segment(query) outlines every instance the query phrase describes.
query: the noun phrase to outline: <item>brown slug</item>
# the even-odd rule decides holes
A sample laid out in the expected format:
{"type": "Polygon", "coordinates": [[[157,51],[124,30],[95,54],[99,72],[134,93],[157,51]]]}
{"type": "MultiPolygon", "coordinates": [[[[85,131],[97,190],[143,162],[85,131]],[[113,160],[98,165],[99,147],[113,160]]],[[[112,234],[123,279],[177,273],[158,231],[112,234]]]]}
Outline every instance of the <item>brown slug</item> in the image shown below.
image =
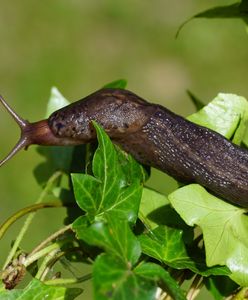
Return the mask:
{"type": "Polygon", "coordinates": [[[104,88],[94,93],[53,113],[48,119],[33,123],[24,120],[15,113],[2,98],[0,100],[19,125],[21,129],[21,138],[15,147],[6,158],[0,162],[0,167],[19,150],[32,144],[47,145],[76,145],[90,142],[96,138],[96,133],[91,122],[93,119],[102,126],[113,141],[135,157],[139,162],[156,168],[165,172],[184,183],[198,183],[205,187],[214,194],[242,207],[248,207],[248,151],[232,143],[219,134],[207,128],[195,124],[159,105],[149,103],[130,91],[119,89],[104,88]]]}

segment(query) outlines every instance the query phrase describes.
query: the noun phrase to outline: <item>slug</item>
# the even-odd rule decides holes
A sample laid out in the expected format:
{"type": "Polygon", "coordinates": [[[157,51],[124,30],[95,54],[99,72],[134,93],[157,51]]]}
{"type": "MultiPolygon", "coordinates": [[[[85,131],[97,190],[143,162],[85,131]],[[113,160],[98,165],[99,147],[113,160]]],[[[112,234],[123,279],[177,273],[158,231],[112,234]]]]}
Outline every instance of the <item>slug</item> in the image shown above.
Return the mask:
{"type": "Polygon", "coordinates": [[[21,128],[21,137],[18,143],[5,159],[0,162],[0,167],[19,150],[32,144],[47,145],[75,145],[88,143],[96,139],[96,133],[91,121],[94,120],[103,127],[114,143],[119,145],[143,164],[151,166],[163,171],[183,183],[198,183],[214,194],[230,202],[243,207],[248,207],[248,151],[232,143],[219,134],[207,128],[195,124],[177,115],[160,105],[149,103],[130,91],[119,89],[104,88],[90,95],[85,98],[56,111],[47,119],[32,123],[24,120],[13,111],[2,97],[0,99],[2,103],[21,128]]]}

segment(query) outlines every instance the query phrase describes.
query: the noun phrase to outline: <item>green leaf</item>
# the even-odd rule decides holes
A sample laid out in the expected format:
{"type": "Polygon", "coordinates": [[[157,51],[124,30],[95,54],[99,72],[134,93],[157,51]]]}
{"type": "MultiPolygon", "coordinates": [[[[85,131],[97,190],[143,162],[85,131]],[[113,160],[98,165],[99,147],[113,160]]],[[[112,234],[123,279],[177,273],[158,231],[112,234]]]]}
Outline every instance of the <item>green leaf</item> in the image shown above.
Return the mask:
{"type": "Polygon", "coordinates": [[[3,300],[34,300],[32,299],[39,300],[47,299],[52,300],[72,300],[82,293],[82,289],[76,288],[68,288],[52,286],[46,285],[36,279],[33,279],[28,285],[26,288],[22,289],[17,289],[9,291],[0,291],[0,299],[3,300]]]}
{"type": "Polygon", "coordinates": [[[127,265],[131,265],[135,264],[140,256],[141,252],[140,244],[132,232],[127,221],[120,220],[116,218],[107,217],[107,223],[101,222],[97,222],[93,223],[90,227],[86,227],[83,219],[78,219],[73,225],[73,229],[76,230],[77,236],[79,239],[83,239],[87,243],[91,245],[100,247],[110,254],[117,257],[127,265]]]}
{"type": "Polygon", "coordinates": [[[182,292],[176,283],[165,270],[154,264],[147,264],[134,268],[140,256],[141,252],[140,243],[132,232],[127,221],[124,221],[108,217],[107,223],[101,222],[96,222],[87,228],[87,222],[86,218],[81,217],[74,223],[73,228],[77,233],[78,238],[82,239],[86,242],[91,245],[97,246],[105,250],[106,254],[99,255],[94,263],[93,274],[93,280],[96,299],[128,299],[155,299],[155,295],[157,288],[157,282],[161,279],[164,283],[167,291],[177,299],[185,299],[182,292]]]}
{"type": "Polygon", "coordinates": [[[187,20],[182,24],[180,26],[177,32],[176,36],[178,36],[183,27],[190,21],[194,19],[195,18],[211,18],[209,19],[216,18],[238,18],[242,19],[246,24],[247,22],[248,16],[247,1],[245,0],[240,1],[242,2],[237,2],[233,4],[225,6],[222,6],[214,7],[199,13],[187,20]]]}
{"type": "Polygon", "coordinates": [[[150,300],[155,299],[156,291],[156,287],[152,281],[141,278],[143,277],[138,276],[132,271],[131,266],[129,267],[121,260],[115,257],[108,255],[105,254],[98,256],[95,262],[93,270],[93,282],[95,297],[95,299],[100,300],[108,300],[112,299],[119,300],[150,300]]]}
{"type": "Polygon", "coordinates": [[[142,192],[142,183],[146,177],[142,167],[129,155],[118,153],[119,149],[114,146],[107,135],[101,127],[95,123],[94,124],[97,132],[98,146],[93,159],[93,176],[82,174],[72,174],[72,179],[75,196],[79,207],[87,213],[90,219],[100,220],[107,215],[110,215],[115,218],[120,218],[128,220],[130,222],[135,222],[137,215],[142,192]]]}
{"type": "Polygon", "coordinates": [[[232,205],[223,201],[218,201],[216,197],[208,193],[204,188],[197,184],[192,184],[181,188],[169,195],[169,199],[172,205],[189,226],[199,225],[203,232],[204,242],[206,253],[206,261],[208,266],[221,265],[226,265],[232,273],[229,277],[243,287],[248,285],[248,242],[247,238],[248,234],[248,217],[245,210],[232,205]]]}
{"type": "Polygon", "coordinates": [[[107,84],[102,87],[104,88],[114,88],[125,89],[127,85],[127,80],[123,79],[119,79],[119,80],[114,81],[107,84]]]}
{"type": "Polygon", "coordinates": [[[135,273],[140,276],[144,278],[149,279],[156,282],[160,281],[164,284],[162,284],[162,288],[166,290],[167,294],[168,292],[172,298],[176,300],[186,300],[186,298],[183,292],[178,285],[176,281],[172,278],[168,272],[159,265],[158,265],[154,263],[145,263],[138,265],[135,269],[135,273]]]}
{"type": "Polygon", "coordinates": [[[248,7],[247,0],[242,0],[241,2],[237,2],[233,4],[225,6],[222,6],[211,8],[207,10],[197,14],[190,19],[197,18],[238,18],[242,19],[246,22],[247,22],[248,12],[248,7]]]}
{"type": "Polygon", "coordinates": [[[141,252],[140,243],[132,232],[127,221],[124,221],[108,217],[107,223],[101,222],[96,222],[87,228],[86,218],[81,217],[74,223],[73,228],[77,232],[78,238],[82,239],[86,242],[91,245],[97,246],[105,250],[106,254],[99,255],[94,263],[93,272],[93,280],[95,295],[96,299],[155,299],[158,281],[162,279],[167,289],[175,297],[172,299],[185,299],[182,292],[176,283],[167,272],[158,266],[151,264],[144,265],[134,268],[140,256],[141,252]]]}
{"type": "Polygon", "coordinates": [[[182,228],[189,227],[185,223],[175,211],[171,206],[166,196],[162,194],[148,188],[143,188],[142,196],[140,205],[139,214],[139,218],[149,231],[155,228],[159,225],[163,225],[174,226],[182,228]]]}
{"type": "Polygon", "coordinates": [[[50,97],[47,105],[46,116],[47,117],[48,117],[55,111],[70,104],[70,103],[59,91],[56,87],[52,87],[50,97]]]}
{"type": "Polygon", "coordinates": [[[205,263],[204,258],[200,254],[200,250],[195,247],[188,252],[191,253],[190,257],[183,240],[183,231],[178,229],[171,228],[166,226],[159,226],[148,234],[142,234],[139,238],[141,245],[143,253],[160,261],[173,268],[178,269],[189,269],[195,273],[200,274],[204,276],[215,275],[226,275],[230,274],[227,268],[221,267],[216,267],[208,268],[205,263]]]}
{"type": "Polygon", "coordinates": [[[164,217],[164,210],[165,206],[169,204],[167,197],[155,191],[148,188],[143,188],[142,196],[140,204],[139,215],[140,220],[150,229],[155,229],[153,228],[157,227],[160,222],[160,217],[163,221],[164,217]]]}
{"type": "Polygon", "coordinates": [[[243,13],[248,13],[248,4],[247,0],[241,0],[240,7],[240,11],[243,13]]]}
{"type": "Polygon", "coordinates": [[[146,166],[144,167],[139,163],[130,155],[128,155],[125,151],[121,150],[118,146],[114,146],[117,152],[118,158],[118,163],[120,164],[122,171],[125,175],[125,181],[127,185],[131,182],[129,181],[137,180],[141,181],[143,184],[149,178],[150,174],[150,168],[146,166]]]}
{"type": "Polygon", "coordinates": [[[53,174],[55,171],[60,170],[65,172],[68,173],[71,165],[74,148],[73,146],[56,146],[44,147],[40,146],[36,149],[40,155],[45,158],[45,162],[43,162],[39,165],[38,165],[34,171],[34,173],[38,180],[38,182],[42,182],[53,174]]]}
{"type": "Polygon", "coordinates": [[[125,265],[122,261],[105,254],[103,254],[96,259],[93,270],[93,282],[95,295],[95,299],[102,300],[108,299],[125,300],[152,300],[156,299],[157,283],[158,281],[162,280],[166,289],[175,300],[187,300],[175,281],[170,277],[169,273],[164,270],[159,266],[154,264],[149,263],[140,265],[133,269],[129,266],[125,265]]]}
{"type": "Polygon", "coordinates": [[[183,293],[177,284],[165,270],[154,264],[146,264],[134,268],[140,256],[141,252],[140,243],[130,229],[129,224],[125,221],[120,220],[108,217],[107,223],[101,222],[96,222],[87,228],[87,218],[81,217],[74,223],[73,228],[77,233],[78,238],[82,239],[86,242],[91,245],[97,246],[105,250],[106,254],[99,255],[94,263],[93,274],[93,280],[95,295],[96,299],[155,299],[158,281],[162,280],[165,288],[174,298],[172,299],[185,300],[183,293]]]}
{"type": "MultiPolygon", "coordinates": [[[[55,171],[60,170],[67,172],[69,172],[70,166],[72,161],[72,157],[74,149],[75,148],[71,146],[65,147],[61,146],[56,146],[44,147],[38,146],[37,149],[38,153],[45,158],[45,162],[43,162],[36,167],[34,171],[35,177],[39,184],[43,185],[50,177],[55,171]]],[[[69,101],[63,97],[56,87],[52,87],[50,97],[47,106],[47,110],[45,116],[48,117],[52,114],[51,113],[69,104],[69,101]]]]}
{"type": "Polygon", "coordinates": [[[196,113],[188,117],[188,120],[211,129],[221,134],[230,140],[231,136],[233,140],[236,144],[240,144],[244,135],[246,127],[248,120],[248,104],[247,100],[243,97],[231,94],[218,94],[218,96],[206,106],[196,113]]]}
{"type": "Polygon", "coordinates": [[[205,105],[202,101],[195,96],[190,90],[187,90],[187,93],[195,106],[196,109],[198,110],[202,109],[205,105]]]}
{"type": "Polygon", "coordinates": [[[247,125],[246,129],[242,142],[248,149],[248,127],[247,125]]]}
{"type": "Polygon", "coordinates": [[[235,294],[235,290],[239,289],[238,288],[238,285],[233,282],[229,277],[225,276],[213,276],[205,279],[205,285],[208,290],[213,296],[215,300],[220,300],[225,299],[232,294],[235,294]]]}
{"type": "Polygon", "coordinates": [[[230,4],[232,5],[214,7],[197,14],[192,17],[194,18],[237,18],[241,17],[240,4],[240,2],[236,2],[238,3],[230,4]]]}
{"type": "Polygon", "coordinates": [[[72,174],[72,178],[73,184],[74,194],[76,198],[77,203],[81,209],[85,210],[88,214],[93,215],[97,212],[97,206],[95,198],[96,199],[100,197],[100,195],[101,181],[100,181],[92,176],[83,174],[72,174]],[[95,195],[93,192],[95,189],[95,195]]]}

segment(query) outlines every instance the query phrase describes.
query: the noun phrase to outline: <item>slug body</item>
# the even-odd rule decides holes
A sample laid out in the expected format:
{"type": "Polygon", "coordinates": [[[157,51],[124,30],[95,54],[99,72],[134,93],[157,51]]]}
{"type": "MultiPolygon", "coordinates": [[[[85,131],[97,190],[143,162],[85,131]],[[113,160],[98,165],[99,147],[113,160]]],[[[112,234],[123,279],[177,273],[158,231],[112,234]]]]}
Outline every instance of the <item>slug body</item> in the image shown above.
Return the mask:
{"type": "Polygon", "coordinates": [[[248,151],[235,145],[219,134],[211,130],[193,123],[173,113],[162,106],[149,103],[131,92],[119,89],[102,89],[77,102],[71,104],[55,112],[46,120],[34,123],[28,123],[26,132],[21,135],[28,141],[24,146],[34,143],[46,145],[75,145],[90,142],[96,138],[96,134],[91,122],[93,119],[102,126],[114,142],[118,144],[125,150],[130,153],[140,162],[164,171],[178,180],[185,183],[199,183],[215,194],[239,206],[248,207],[248,151]]]}

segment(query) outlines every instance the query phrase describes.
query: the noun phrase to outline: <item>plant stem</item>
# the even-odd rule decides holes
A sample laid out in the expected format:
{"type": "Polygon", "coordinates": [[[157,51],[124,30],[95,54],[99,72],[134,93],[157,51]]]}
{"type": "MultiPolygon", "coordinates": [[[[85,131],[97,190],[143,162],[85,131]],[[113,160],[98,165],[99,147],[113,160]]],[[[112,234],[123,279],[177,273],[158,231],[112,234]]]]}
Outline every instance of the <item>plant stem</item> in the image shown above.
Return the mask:
{"type": "Polygon", "coordinates": [[[50,285],[61,285],[74,284],[86,281],[92,278],[92,274],[90,273],[78,278],[68,278],[66,279],[60,278],[44,281],[45,284],[50,285]]]}
{"type": "MultiPolygon", "coordinates": [[[[10,262],[13,258],[23,238],[35,215],[35,212],[32,212],[27,218],[16,239],[6,260],[4,264],[3,269],[7,268],[6,267],[10,262]]],[[[43,190],[38,199],[36,202],[36,204],[37,204],[43,201],[44,198],[50,190],[56,180],[63,174],[61,171],[57,171],[51,176],[47,182],[46,186],[43,190]]]]}
{"type": "Polygon", "coordinates": [[[29,255],[26,259],[24,263],[25,268],[26,267],[33,263],[35,261],[46,255],[51,252],[55,250],[57,250],[56,251],[60,249],[62,242],[59,241],[59,242],[54,243],[33,254],[32,256],[29,255]]]}
{"type": "Polygon", "coordinates": [[[67,231],[72,229],[72,224],[70,224],[66,226],[54,233],[42,242],[35,248],[32,251],[29,255],[30,256],[31,256],[35,253],[42,249],[43,248],[50,242],[57,238],[57,237],[61,235],[67,231]]]}
{"type": "Polygon", "coordinates": [[[56,248],[51,251],[45,256],[43,261],[35,277],[35,278],[40,280],[40,281],[44,280],[47,274],[51,268],[52,264],[51,265],[51,261],[53,261],[56,254],[58,254],[59,249],[56,249],[56,248]]]}
{"type": "Polygon", "coordinates": [[[203,283],[203,277],[200,275],[196,275],[191,285],[186,297],[187,299],[188,300],[192,300],[196,298],[196,297],[199,293],[202,287],[203,283]]]}
{"type": "Polygon", "coordinates": [[[37,211],[37,210],[45,208],[51,208],[60,207],[64,206],[63,202],[59,200],[55,200],[57,201],[53,201],[44,203],[39,203],[32,205],[31,205],[20,210],[7,219],[0,227],[0,239],[2,238],[10,226],[20,218],[25,215],[31,212],[37,211]]]}
{"type": "Polygon", "coordinates": [[[233,300],[242,300],[247,299],[248,291],[248,287],[243,287],[232,299],[233,300]]]}
{"type": "Polygon", "coordinates": [[[44,264],[44,266],[42,262],[42,265],[39,270],[39,271],[36,276],[39,280],[44,281],[48,273],[54,265],[59,259],[65,255],[65,254],[64,250],[63,252],[58,252],[50,253],[47,255],[51,258],[50,259],[46,259],[45,257],[44,264]]]}

